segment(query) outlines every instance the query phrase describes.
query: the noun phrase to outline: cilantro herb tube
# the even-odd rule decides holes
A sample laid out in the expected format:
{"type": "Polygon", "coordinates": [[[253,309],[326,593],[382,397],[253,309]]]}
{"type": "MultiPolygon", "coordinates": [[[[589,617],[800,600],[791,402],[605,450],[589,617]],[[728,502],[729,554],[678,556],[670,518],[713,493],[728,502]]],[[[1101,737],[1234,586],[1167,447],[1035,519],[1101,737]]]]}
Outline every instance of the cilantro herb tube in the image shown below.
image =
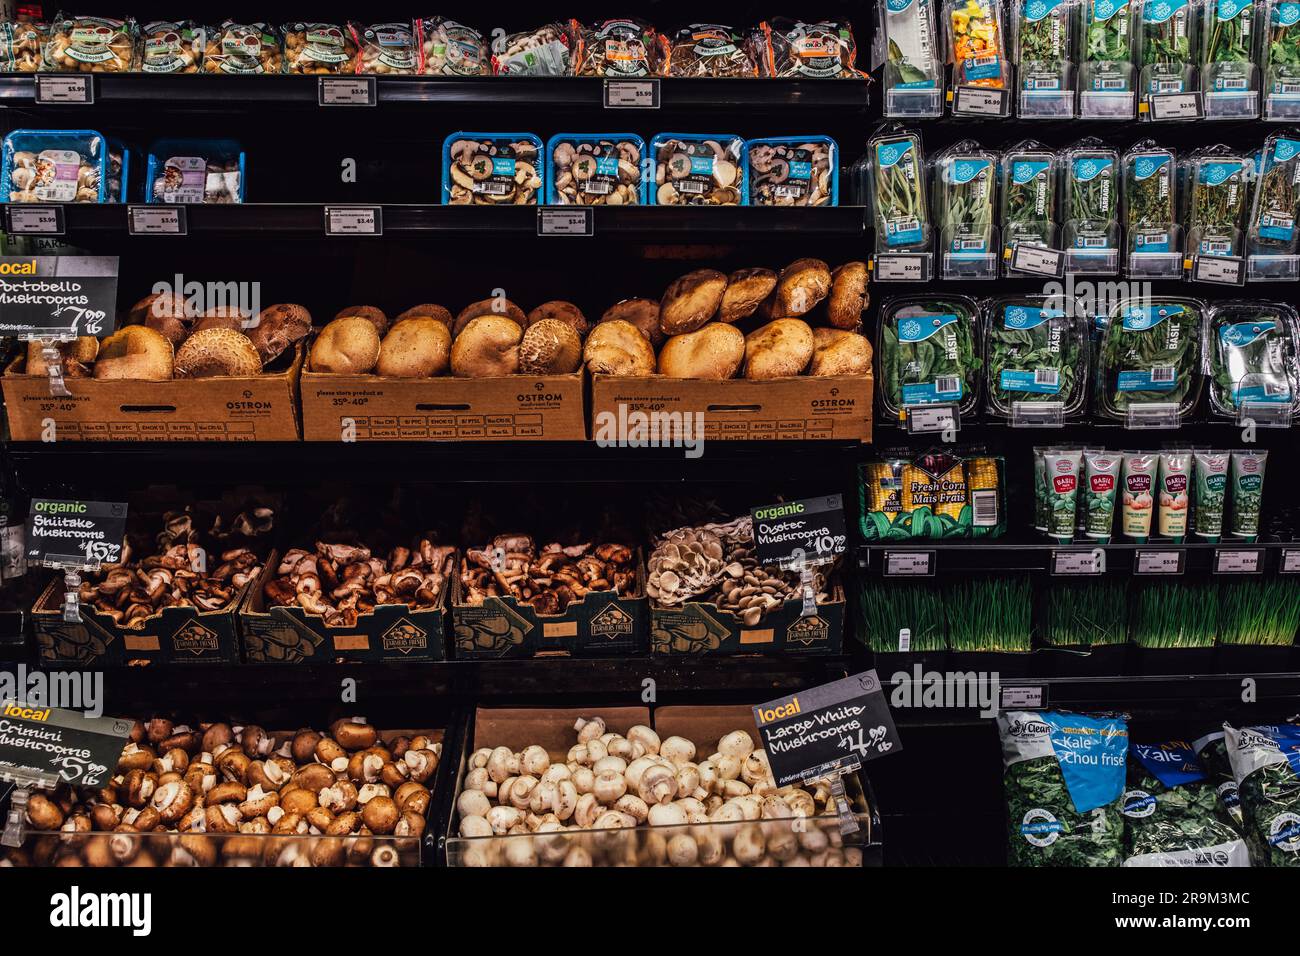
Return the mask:
{"type": "Polygon", "coordinates": [[[1078,503],[1079,480],[1083,454],[1082,449],[1068,450],[1052,450],[1044,453],[1044,464],[1047,481],[1046,486],[1048,506],[1048,536],[1062,542],[1073,541],[1076,525],[1076,511],[1078,503]]]}
{"type": "Polygon", "coordinates": [[[975,302],[963,296],[914,296],[886,301],[882,309],[876,349],[881,415],[900,424],[905,420],[907,406],[951,403],[957,405],[962,416],[972,413],[978,406],[981,361],[976,327],[978,308],[975,302]]]}
{"type": "Polygon", "coordinates": [[[1158,456],[1147,452],[1124,452],[1122,458],[1121,530],[1124,536],[1138,543],[1145,543],[1150,535],[1154,508],[1153,491],[1158,456]]]}
{"type": "Polygon", "coordinates": [[[1230,462],[1231,514],[1230,535],[1252,542],[1257,539],[1259,531],[1264,475],[1268,452],[1263,450],[1232,452],[1230,462]]]}
{"type": "Polygon", "coordinates": [[[1223,531],[1226,495],[1230,457],[1228,453],[1208,451],[1197,451],[1194,456],[1194,515],[1193,530],[1196,537],[1212,543],[1219,541],[1223,531]]]}
{"type": "Polygon", "coordinates": [[[1115,507],[1121,464],[1121,456],[1105,451],[1088,451],[1084,456],[1083,500],[1080,507],[1083,512],[1085,536],[1099,543],[1109,543],[1113,534],[1115,507]]]}
{"type": "Polygon", "coordinates": [[[1169,539],[1175,543],[1180,543],[1185,539],[1189,512],[1192,457],[1191,451],[1171,451],[1160,453],[1158,471],[1158,519],[1157,530],[1160,537],[1169,539]]]}
{"type": "Polygon", "coordinates": [[[902,252],[928,249],[930,242],[930,226],[926,201],[925,168],[919,134],[889,126],[869,141],[872,206],[875,226],[877,252],[902,252]]]}

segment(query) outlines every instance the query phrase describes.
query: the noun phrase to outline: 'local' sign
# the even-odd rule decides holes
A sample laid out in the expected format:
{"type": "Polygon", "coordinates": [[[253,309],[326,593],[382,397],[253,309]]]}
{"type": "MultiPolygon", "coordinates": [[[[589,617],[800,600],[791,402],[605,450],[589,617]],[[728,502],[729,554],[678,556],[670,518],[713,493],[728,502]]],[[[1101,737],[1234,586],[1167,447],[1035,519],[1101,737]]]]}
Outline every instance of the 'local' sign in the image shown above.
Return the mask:
{"type": "Polygon", "coordinates": [[[0,256],[0,335],[24,338],[91,336],[102,337],[113,331],[117,290],[118,258],[114,256],[0,256]]]}
{"type": "Polygon", "coordinates": [[[77,712],[43,707],[30,707],[13,699],[0,701],[0,779],[24,786],[51,788],[61,780],[78,786],[101,787],[112,777],[133,724],[132,720],[107,717],[92,718],[77,712]]]}

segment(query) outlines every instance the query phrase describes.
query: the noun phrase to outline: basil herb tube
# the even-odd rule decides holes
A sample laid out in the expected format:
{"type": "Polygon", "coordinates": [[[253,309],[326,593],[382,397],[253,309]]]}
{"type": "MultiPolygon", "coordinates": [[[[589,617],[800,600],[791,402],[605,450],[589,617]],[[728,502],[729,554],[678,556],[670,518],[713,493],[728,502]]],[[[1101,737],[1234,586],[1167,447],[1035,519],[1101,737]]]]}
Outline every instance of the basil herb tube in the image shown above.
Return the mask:
{"type": "Polygon", "coordinates": [[[1282,303],[1251,301],[1232,301],[1217,304],[1210,309],[1206,342],[1209,355],[1210,405],[1215,415],[1234,420],[1267,414],[1270,409],[1290,409],[1291,415],[1300,414],[1300,316],[1293,307],[1282,303]]]}
{"type": "Polygon", "coordinates": [[[1198,402],[1202,384],[1200,338],[1205,305],[1196,299],[1152,297],[1146,299],[1122,300],[1112,311],[1102,335],[1098,361],[1098,407],[1100,414],[1113,420],[1124,421],[1136,406],[1155,404],[1175,406],[1179,417],[1187,416],[1198,402]]]}
{"type": "Polygon", "coordinates": [[[1044,461],[1048,507],[1047,532],[1048,536],[1062,542],[1072,541],[1075,533],[1080,471],[1082,466],[1083,451],[1077,450],[1045,451],[1044,461]]]}
{"type": "Polygon", "coordinates": [[[957,404],[961,416],[973,412],[978,404],[981,360],[978,353],[976,323],[978,308],[972,300],[963,296],[940,297],[915,296],[886,301],[882,308],[876,351],[882,415],[887,420],[904,421],[907,406],[948,403],[957,404]]]}
{"type": "Polygon", "coordinates": [[[1083,514],[1085,535],[1090,539],[1102,543],[1109,543],[1113,534],[1115,507],[1121,462],[1120,455],[1103,451],[1088,451],[1084,456],[1083,500],[1080,505],[1083,514]]]}
{"type": "Polygon", "coordinates": [[[1088,374],[1086,320],[1059,307],[1056,297],[1027,296],[999,298],[988,306],[985,335],[986,377],[989,412],[1001,418],[1012,418],[1017,402],[1057,402],[1061,404],[1063,417],[1077,417],[1084,409],[1088,374]]]}

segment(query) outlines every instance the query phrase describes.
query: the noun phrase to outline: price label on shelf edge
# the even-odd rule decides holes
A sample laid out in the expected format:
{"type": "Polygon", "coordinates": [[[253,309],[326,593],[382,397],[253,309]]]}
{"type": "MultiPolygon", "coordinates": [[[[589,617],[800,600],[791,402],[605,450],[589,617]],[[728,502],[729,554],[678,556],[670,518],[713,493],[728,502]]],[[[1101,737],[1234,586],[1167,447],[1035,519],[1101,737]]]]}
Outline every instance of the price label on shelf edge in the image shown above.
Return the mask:
{"type": "Polygon", "coordinates": [[[75,500],[32,498],[26,530],[26,555],[28,564],[52,567],[93,568],[121,561],[127,513],[126,503],[75,500]]]}
{"type": "Polygon", "coordinates": [[[326,234],[332,236],[380,236],[383,232],[382,208],[371,206],[325,206],[326,234]]]}
{"type": "Polygon", "coordinates": [[[659,109],[661,105],[661,88],[659,78],[645,78],[643,79],[605,79],[603,86],[603,104],[605,108],[626,109],[659,109]]]}
{"type": "Polygon", "coordinates": [[[187,235],[187,214],[186,207],[182,205],[129,205],[128,210],[128,233],[132,235],[187,235]]]}
{"type": "Polygon", "coordinates": [[[1099,547],[1094,549],[1060,549],[1052,551],[1051,571],[1053,575],[1067,576],[1084,575],[1099,575],[1105,573],[1106,568],[1105,551],[1099,547]]]}
{"type": "Polygon", "coordinates": [[[847,550],[847,528],[840,494],[822,497],[787,502],[751,509],[755,543],[759,562],[764,565],[775,564],[786,569],[828,563],[847,550]]]}
{"type": "Polygon", "coordinates": [[[56,205],[6,204],[7,232],[14,235],[60,236],[65,234],[66,228],[63,207],[56,205]]]}
{"type": "Polygon", "coordinates": [[[1291,574],[1300,573],[1300,549],[1290,548],[1282,550],[1279,566],[1279,573],[1291,574]]]}
{"type": "Polygon", "coordinates": [[[1184,573],[1186,552],[1182,549],[1162,549],[1158,550],[1139,550],[1135,552],[1134,559],[1133,573],[1139,575],[1178,575],[1184,573]]]}
{"type": "Polygon", "coordinates": [[[881,253],[874,256],[873,269],[873,277],[876,281],[887,282],[927,282],[930,278],[932,257],[925,253],[881,253]]]}
{"type": "Polygon", "coordinates": [[[1213,569],[1215,574],[1252,574],[1259,573],[1262,569],[1262,561],[1263,553],[1262,549],[1229,549],[1222,548],[1216,549],[1213,569]]]}
{"type": "Polygon", "coordinates": [[[590,207],[538,207],[537,235],[542,236],[570,236],[589,237],[594,235],[594,209],[590,207]]]}
{"type": "Polygon", "coordinates": [[[935,575],[936,551],[888,551],[884,552],[883,572],[885,576],[911,577],[916,576],[931,576],[935,575]]]}
{"type": "Polygon", "coordinates": [[[1035,710],[1045,708],[1048,701],[1048,687],[1044,684],[1035,684],[1031,685],[999,685],[999,709],[1003,711],[1029,709],[1035,710]]]}
{"type": "Polygon", "coordinates": [[[7,779],[21,786],[51,788],[62,780],[74,785],[95,788],[103,787],[114,774],[124,746],[134,725],[134,720],[111,717],[91,717],[79,712],[48,707],[38,702],[0,699],[0,716],[17,732],[7,736],[17,743],[0,740],[0,779],[7,779]],[[40,747],[24,746],[27,731],[38,732],[31,739],[40,741],[40,747]]]}
{"type": "Polygon", "coordinates": [[[1065,269],[1065,256],[1064,251],[1021,242],[1016,244],[1012,253],[1010,269],[1014,271],[1038,275],[1057,277],[1063,276],[1065,269]]]}
{"type": "Polygon", "coordinates": [[[1203,114],[1201,96],[1196,92],[1174,92],[1172,93],[1151,93],[1148,98],[1149,116],[1153,122],[1199,119],[1203,114]]]}
{"type": "Polygon", "coordinates": [[[1240,257],[1214,256],[1197,255],[1193,263],[1193,281],[1218,284],[1243,285],[1245,281],[1245,259],[1240,257]]]}
{"type": "Polygon", "coordinates": [[[1007,116],[1010,111],[1010,89],[999,90],[980,87],[958,86],[954,92],[953,111],[954,115],[963,115],[989,117],[998,117],[1007,116]]]}
{"type": "Polygon", "coordinates": [[[925,434],[960,430],[960,419],[958,405],[950,403],[941,404],[908,406],[905,410],[905,426],[908,434],[925,434]]]}
{"type": "Polygon", "coordinates": [[[319,78],[318,93],[318,106],[375,106],[377,102],[377,85],[375,77],[356,76],[352,77],[327,77],[323,76],[319,78]]]}
{"type": "Polygon", "coordinates": [[[92,78],[88,76],[46,74],[37,74],[35,78],[35,102],[44,105],[88,105],[94,103],[94,91],[92,78]]]}

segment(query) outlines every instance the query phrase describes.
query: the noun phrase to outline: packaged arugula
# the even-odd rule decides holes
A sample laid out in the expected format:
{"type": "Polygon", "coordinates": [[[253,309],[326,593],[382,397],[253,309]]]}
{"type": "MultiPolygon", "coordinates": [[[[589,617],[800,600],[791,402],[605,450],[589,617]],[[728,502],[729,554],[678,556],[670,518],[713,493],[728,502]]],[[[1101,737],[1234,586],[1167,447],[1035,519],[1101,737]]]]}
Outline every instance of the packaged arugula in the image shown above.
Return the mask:
{"type": "Polygon", "coordinates": [[[1191,745],[1205,768],[1210,782],[1215,786],[1218,803],[1219,818],[1240,833],[1243,822],[1239,792],[1228,755],[1224,731],[1217,731],[1198,739],[1191,745]]]}
{"type": "Polygon", "coordinates": [[[998,156],[994,153],[985,151],[975,141],[965,140],[948,147],[935,157],[932,206],[943,252],[951,256],[982,256],[992,254],[997,246],[994,233],[995,207],[998,156]]]}
{"type": "Polygon", "coordinates": [[[1082,0],[1080,5],[1083,37],[1083,48],[1081,58],[1081,90],[1092,93],[1128,93],[1134,90],[1133,46],[1134,42],[1134,13],[1132,4],[1124,0],[1082,0]]]}
{"type": "Polygon", "coordinates": [[[1184,177],[1187,184],[1187,250],[1191,255],[1212,256],[1240,256],[1243,252],[1249,188],[1253,165],[1251,160],[1221,144],[1196,151],[1188,162],[1184,177]]]}
{"type": "Polygon", "coordinates": [[[1238,787],[1246,837],[1253,852],[1255,865],[1293,867],[1300,866],[1300,725],[1290,723],[1282,725],[1258,726],[1237,729],[1224,724],[1228,755],[1238,787]]]}
{"type": "Polygon", "coordinates": [[[889,116],[938,116],[942,110],[943,65],[937,41],[936,10],[931,0],[884,0],[879,6],[880,11],[874,60],[883,64],[886,95],[885,113],[889,116]]]}
{"type": "Polygon", "coordinates": [[[1086,264],[1089,259],[1095,259],[1100,269],[1117,256],[1119,237],[1119,161],[1117,153],[1100,140],[1090,137],[1080,141],[1066,151],[1063,166],[1065,184],[1062,197],[1065,246],[1071,250],[1071,255],[1086,264]]]}
{"type": "Polygon", "coordinates": [[[1019,70],[1018,85],[1021,97],[1022,115],[1060,115],[1055,113],[1044,114],[1031,109],[1027,112],[1025,107],[1036,96],[1046,98],[1055,93],[1073,92],[1074,0],[1012,0],[1013,59],[1019,70]]]}
{"type": "MultiPolygon", "coordinates": [[[[1176,211],[1176,160],[1173,151],[1157,146],[1150,140],[1137,143],[1123,156],[1123,203],[1125,232],[1131,273],[1137,259],[1158,255],[1163,258],[1180,251],[1176,211]]],[[[1181,272],[1181,261],[1175,260],[1172,264],[1181,272]]]]}
{"type": "Polygon", "coordinates": [[[1004,764],[1003,785],[1008,810],[1010,866],[1120,866],[1124,855],[1124,830],[1120,807],[1124,789],[1128,742],[1127,720],[1122,716],[1040,711],[1007,711],[996,718],[1004,764]]]}
{"type": "Polygon", "coordinates": [[[1198,300],[1190,298],[1147,297],[1123,300],[1114,307],[1101,337],[1098,359],[1098,411],[1105,417],[1124,422],[1132,407],[1150,404],[1176,404],[1179,417],[1188,415],[1197,403],[1202,385],[1200,338],[1205,305],[1198,300]]]}
{"type": "Polygon", "coordinates": [[[1235,107],[1229,110],[1230,115],[1253,115],[1254,97],[1249,95],[1258,90],[1258,72],[1253,62],[1256,8],[1253,0],[1205,0],[1201,45],[1202,90],[1207,94],[1206,116],[1228,115],[1212,106],[1216,98],[1231,100],[1249,98],[1250,108],[1244,113],[1235,107]]]}
{"type": "MultiPolygon", "coordinates": [[[[1194,89],[1196,50],[1195,37],[1201,0],[1142,0],[1139,20],[1137,61],[1140,69],[1139,88],[1144,97],[1154,94],[1187,92],[1194,89]]],[[[1148,115],[1144,104],[1139,110],[1148,115]]]]}
{"type": "Polygon", "coordinates": [[[1237,420],[1242,404],[1290,407],[1292,414],[1300,413],[1300,367],[1296,364],[1300,349],[1300,320],[1295,309],[1283,303],[1241,300],[1215,303],[1208,311],[1206,338],[1211,409],[1216,415],[1237,420]]]}
{"type": "MultiPolygon", "coordinates": [[[[1268,0],[1264,16],[1265,36],[1262,43],[1262,67],[1264,74],[1264,91],[1271,104],[1289,103],[1290,108],[1286,115],[1295,116],[1300,113],[1295,101],[1300,100],[1300,2],[1296,0],[1268,0]]],[[[1275,106],[1270,113],[1280,111],[1275,106]]]]}
{"type": "Polygon", "coordinates": [[[1250,867],[1250,854],[1238,831],[1221,820],[1219,798],[1214,781],[1201,763],[1193,746],[1185,741],[1172,741],[1153,745],[1135,743],[1130,747],[1126,788],[1121,806],[1128,833],[1125,867],[1250,867]]]}
{"type": "Polygon", "coordinates": [[[878,252],[925,249],[929,247],[930,227],[926,203],[925,168],[919,134],[891,125],[877,132],[869,142],[872,203],[878,252]]]}
{"type": "Polygon", "coordinates": [[[956,402],[963,417],[976,409],[978,403],[980,362],[977,335],[978,308],[973,300],[962,296],[912,296],[886,301],[882,307],[876,351],[878,361],[882,417],[903,422],[907,406],[956,402]]]}
{"type": "MultiPolygon", "coordinates": [[[[1266,139],[1260,161],[1260,174],[1254,190],[1254,196],[1247,237],[1249,254],[1259,256],[1296,256],[1300,243],[1300,236],[1297,232],[1297,219],[1300,215],[1300,131],[1289,130],[1272,134],[1266,139]]],[[[1295,6],[1300,15],[1300,2],[1295,6]]]]}
{"type": "Polygon", "coordinates": [[[1087,322],[1075,307],[1068,311],[1061,306],[1075,302],[1061,297],[1022,296],[997,298],[986,308],[985,353],[988,410],[999,418],[1012,418],[1015,404],[1025,402],[1060,402],[1065,418],[1077,417],[1084,409],[1088,371],[1087,346],[1087,322]]]}
{"type": "Polygon", "coordinates": [[[1012,260],[1016,245],[1022,243],[1055,248],[1057,239],[1057,201],[1058,161],[1055,153],[1036,141],[1026,140],[1006,150],[1001,159],[1002,187],[1000,201],[1000,224],[1005,260],[1012,260]]]}

